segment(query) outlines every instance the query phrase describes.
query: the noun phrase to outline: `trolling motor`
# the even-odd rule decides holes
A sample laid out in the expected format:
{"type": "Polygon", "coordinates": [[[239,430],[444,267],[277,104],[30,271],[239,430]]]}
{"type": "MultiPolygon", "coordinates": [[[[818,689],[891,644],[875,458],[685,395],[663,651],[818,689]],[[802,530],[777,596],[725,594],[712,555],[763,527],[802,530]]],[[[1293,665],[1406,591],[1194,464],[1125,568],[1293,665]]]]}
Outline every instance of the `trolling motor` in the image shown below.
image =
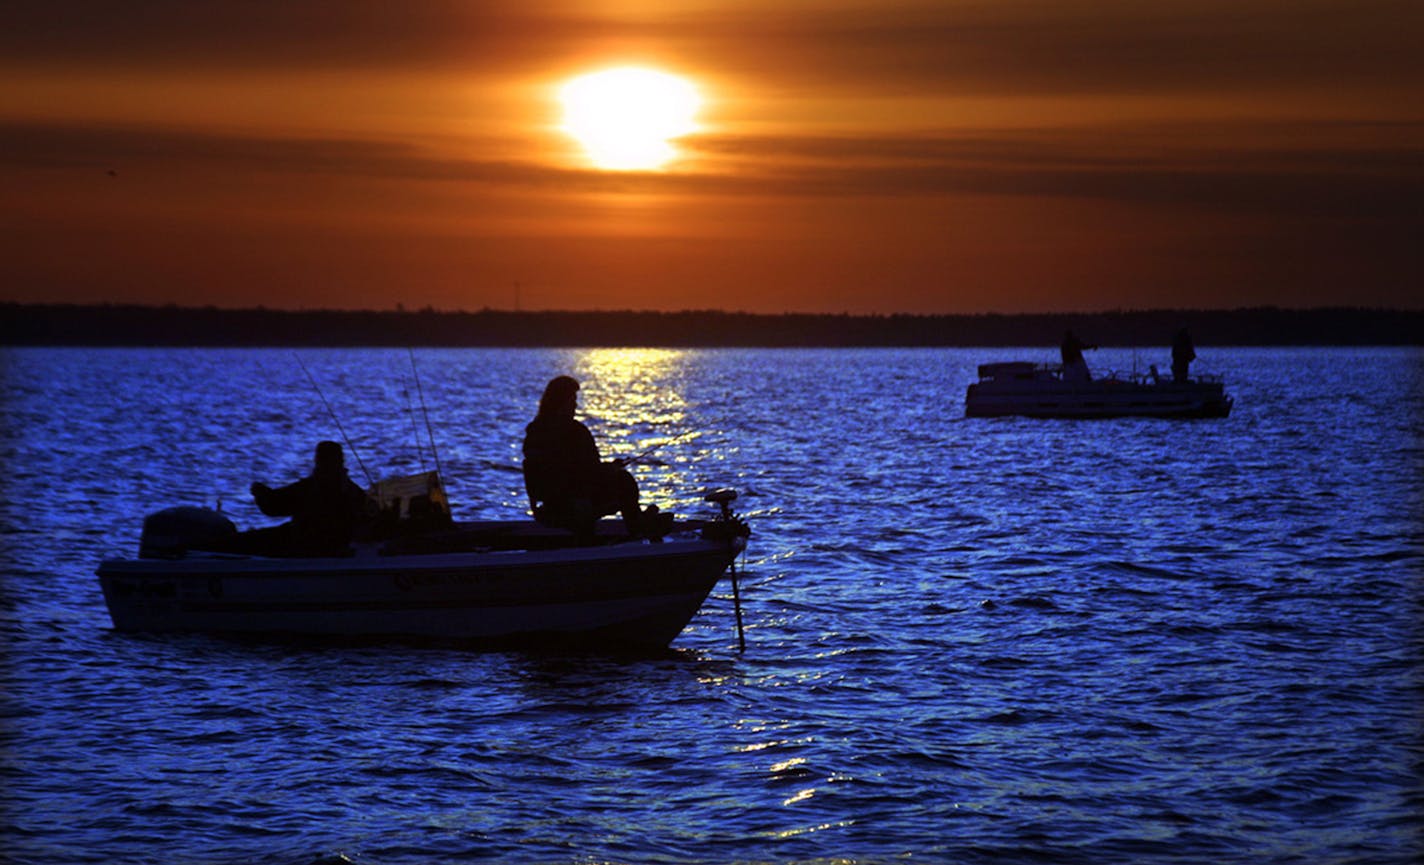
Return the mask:
{"type": "Polygon", "coordinates": [[[708,493],[704,497],[704,501],[714,503],[720,506],[721,514],[724,519],[730,518],[731,514],[730,507],[730,503],[738,498],[738,494],[735,489],[727,488],[720,488],[708,493]]]}
{"type": "Polygon", "coordinates": [[[705,524],[702,530],[703,539],[730,541],[735,538],[746,538],[751,534],[747,522],[732,512],[730,504],[738,498],[736,490],[729,488],[720,488],[704,494],[704,500],[719,506],[720,512],[716,520],[705,524]]]}
{"type": "MultiPolygon", "coordinates": [[[[719,505],[720,513],[717,519],[704,525],[701,535],[704,539],[724,541],[739,553],[745,547],[745,540],[751,533],[746,521],[732,513],[731,504],[739,495],[732,488],[720,488],[704,495],[704,501],[719,505]]],[[[739,649],[744,652],[746,646],[740,593],[734,556],[728,567],[732,585],[739,649]]]]}

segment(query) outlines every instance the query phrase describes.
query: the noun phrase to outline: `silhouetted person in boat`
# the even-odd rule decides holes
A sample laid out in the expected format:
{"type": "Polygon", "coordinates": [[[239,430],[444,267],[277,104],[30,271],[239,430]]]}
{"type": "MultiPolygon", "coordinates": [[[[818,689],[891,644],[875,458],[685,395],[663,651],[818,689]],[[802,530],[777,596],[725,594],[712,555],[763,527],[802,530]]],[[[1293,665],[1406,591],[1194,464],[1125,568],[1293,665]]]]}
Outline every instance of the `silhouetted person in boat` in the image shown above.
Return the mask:
{"type": "Polygon", "coordinates": [[[292,519],[286,524],[244,533],[245,545],[253,553],[278,556],[338,556],[348,554],[353,537],[375,513],[375,504],[347,474],[341,444],[331,441],[322,441],[316,446],[314,468],[308,476],[289,485],[274,489],[259,481],[251,484],[251,492],[260,510],[268,516],[288,516],[292,519]]]}
{"type": "Polygon", "coordinates": [[[1081,342],[1071,329],[1065,332],[1060,348],[1063,370],[1063,380],[1068,381],[1090,381],[1090,375],[1088,367],[1083,357],[1083,351],[1087,349],[1096,349],[1097,345],[1091,345],[1081,342]]]}
{"type": "Polygon", "coordinates": [[[1182,327],[1175,335],[1172,346],[1172,372],[1174,382],[1188,382],[1188,375],[1189,365],[1196,357],[1192,340],[1187,329],[1182,327]]]}
{"type": "Polygon", "coordinates": [[[574,417],[579,383],[570,376],[558,376],[547,384],[540,402],[537,417],[527,425],[523,448],[523,472],[531,509],[536,520],[543,525],[571,530],[582,536],[591,536],[600,517],[620,511],[630,536],[642,534],[643,516],[639,507],[639,490],[636,480],[620,460],[604,462],[588,429],[574,417]]]}

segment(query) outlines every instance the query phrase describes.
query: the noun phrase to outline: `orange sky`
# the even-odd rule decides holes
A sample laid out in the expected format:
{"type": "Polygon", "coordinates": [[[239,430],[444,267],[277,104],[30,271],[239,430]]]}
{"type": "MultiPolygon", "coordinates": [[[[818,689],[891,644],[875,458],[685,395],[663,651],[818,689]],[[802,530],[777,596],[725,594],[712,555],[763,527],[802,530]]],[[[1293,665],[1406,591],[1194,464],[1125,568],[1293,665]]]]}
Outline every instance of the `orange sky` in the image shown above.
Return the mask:
{"type": "Polygon", "coordinates": [[[1424,6],[1415,0],[733,0],[721,2],[540,0],[390,3],[386,0],[10,1],[0,31],[0,300],[206,304],[225,306],[481,309],[625,309],[936,313],[1337,304],[1424,308],[1424,6]],[[698,131],[676,142],[681,158],[654,172],[597,170],[560,128],[557,87],[575,74],[634,62],[691,78],[704,98],[698,131]]]}

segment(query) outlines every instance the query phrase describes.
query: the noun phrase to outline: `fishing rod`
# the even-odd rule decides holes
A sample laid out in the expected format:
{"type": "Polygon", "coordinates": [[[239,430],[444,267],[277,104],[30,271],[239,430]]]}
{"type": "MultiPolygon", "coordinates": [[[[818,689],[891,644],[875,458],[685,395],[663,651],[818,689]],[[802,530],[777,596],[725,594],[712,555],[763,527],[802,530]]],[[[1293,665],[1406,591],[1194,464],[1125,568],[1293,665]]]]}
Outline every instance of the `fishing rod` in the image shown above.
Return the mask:
{"type": "Polygon", "coordinates": [[[345,432],[336,414],[325,397],[321,389],[299,355],[294,350],[293,355],[322,402],[344,441],[347,448],[355,458],[368,483],[374,486],[375,480],[365,466],[354,446],[345,432]]]}
{"type": "Polygon", "coordinates": [[[424,398],[413,349],[408,347],[408,352],[420,405],[425,422],[432,452],[432,456],[437,474],[442,480],[443,485],[443,473],[437,451],[432,427],[424,398]]]}
{"type": "Polygon", "coordinates": [[[701,436],[705,432],[700,430],[693,430],[655,444],[640,452],[630,457],[620,457],[615,461],[628,465],[640,463],[653,453],[667,446],[701,436]]]}
{"type": "Polygon", "coordinates": [[[409,397],[409,389],[402,378],[402,388],[406,403],[407,414],[412,424],[413,437],[416,447],[417,456],[420,463],[422,473],[426,472],[426,464],[424,459],[423,450],[419,436],[419,427],[414,414],[414,410],[409,397]]]}

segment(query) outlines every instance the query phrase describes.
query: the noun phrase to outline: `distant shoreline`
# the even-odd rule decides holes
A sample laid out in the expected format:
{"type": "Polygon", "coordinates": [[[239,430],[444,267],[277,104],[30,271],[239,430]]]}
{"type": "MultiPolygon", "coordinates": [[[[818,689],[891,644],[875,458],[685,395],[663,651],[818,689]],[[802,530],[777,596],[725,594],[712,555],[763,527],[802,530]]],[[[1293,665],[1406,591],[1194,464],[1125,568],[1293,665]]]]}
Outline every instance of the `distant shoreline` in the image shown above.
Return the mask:
{"type": "Polygon", "coordinates": [[[1085,340],[1108,347],[1167,346],[1177,329],[1187,326],[1198,346],[1424,346],[1424,311],[1335,307],[1306,309],[1265,307],[1224,310],[1152,310],[1073,313],[935,315],[764,314],[710,311],[659,312],[643,311],[403,311],[230,309],[211,307],[0,303],[0,346],[295,347],[847,347],[979,347],[1057,345],[1065,329],[1072,328],[1085,340]]]}

